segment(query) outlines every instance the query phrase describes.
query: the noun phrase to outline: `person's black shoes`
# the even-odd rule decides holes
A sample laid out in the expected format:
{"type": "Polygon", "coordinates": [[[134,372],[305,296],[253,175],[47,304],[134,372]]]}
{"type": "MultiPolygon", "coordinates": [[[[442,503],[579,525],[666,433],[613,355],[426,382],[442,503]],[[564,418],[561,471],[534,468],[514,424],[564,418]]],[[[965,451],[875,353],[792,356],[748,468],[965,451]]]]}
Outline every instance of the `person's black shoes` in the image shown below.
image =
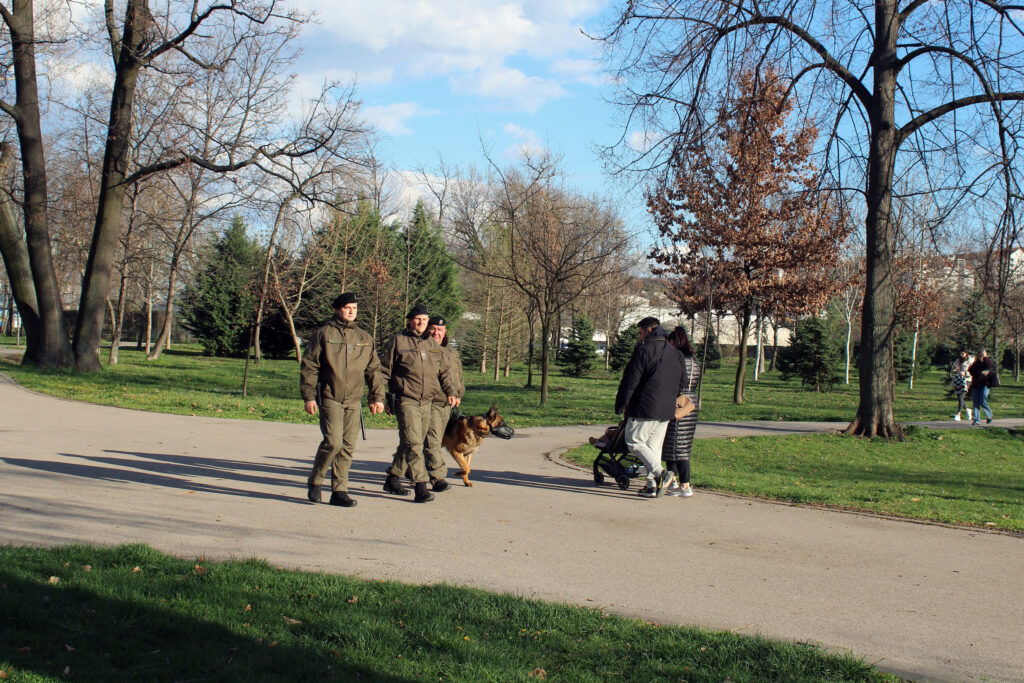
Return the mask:
{"type": "Polygon", "coordinates": [[[401,496],[405,496],[409,495],[410,491],[402,485],[398,477],[390,473],[387,477],[383,486],[383,491],[391,493],[401,496]]]}
{"type": "Polygon", "coordinates": [[[353,507],[357,505],[357,501],[349,496],[347,492],[340,491],[336,492],[333,492],[328,503],[331,505],[346,507],[353,507]]]}
{"type": "Polygon", "coordinates": [[[415,484],[415,495],[414,502],[421,503],[429,502],[434,500],[434,496],[427,488],[428,484],[424,482],[415,484]]]}
{"type": "Polygon", "coordinates": [[[442,479],[438,479],[433,481],[432,488],[434,492],[442,492],[447,490],[450,488],[450,484],[446,480],[442,479]]]}
{"type": "Polygon", "coordinates": [[[321,486],[308,486],[307,499],[312,503],[321,503],[321,486]]]}

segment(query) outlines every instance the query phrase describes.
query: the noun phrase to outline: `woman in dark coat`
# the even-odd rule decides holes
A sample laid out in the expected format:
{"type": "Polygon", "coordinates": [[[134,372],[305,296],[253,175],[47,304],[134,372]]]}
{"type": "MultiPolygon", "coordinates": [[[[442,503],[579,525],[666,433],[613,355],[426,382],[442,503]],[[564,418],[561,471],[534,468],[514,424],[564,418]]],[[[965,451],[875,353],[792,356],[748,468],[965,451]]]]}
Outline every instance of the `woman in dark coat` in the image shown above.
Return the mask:
{"type": "MultiPolygon", "coordinates": [[[[698,419],[698,410],[695,409],[681,419],[670,421],[664,442],[662,456],[668,467],[677,477],[669,486],[665,495],[680,497],[688,497],[694,495],[690,482],[690,457],[692,442],[698,419]]],[[[697,389],[701,375],[702,369],[695,359],[693,350],[684,328],[677,326],[667,339],[683,354],[687,379],[686,384],[689,389],[685,392],[696,407],[697,404],[697,389]]]]}

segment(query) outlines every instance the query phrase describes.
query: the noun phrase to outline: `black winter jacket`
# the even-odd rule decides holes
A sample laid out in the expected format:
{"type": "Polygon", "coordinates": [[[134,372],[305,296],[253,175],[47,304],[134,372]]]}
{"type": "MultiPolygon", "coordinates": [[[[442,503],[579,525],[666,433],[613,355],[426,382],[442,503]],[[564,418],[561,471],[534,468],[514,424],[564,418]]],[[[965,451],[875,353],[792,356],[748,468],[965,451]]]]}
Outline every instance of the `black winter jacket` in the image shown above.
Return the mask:
{"type": "Polygon", "coordinates": [[[687,379],[683,354],[667,341],[668,333],[660,326],[653,329],[646,339],[636,346],[623,374],[616,397],[615,413],[624,413],[627,418],[651,419],[663,421],[674,419],[676,397],[686,389],[687,379]]]}

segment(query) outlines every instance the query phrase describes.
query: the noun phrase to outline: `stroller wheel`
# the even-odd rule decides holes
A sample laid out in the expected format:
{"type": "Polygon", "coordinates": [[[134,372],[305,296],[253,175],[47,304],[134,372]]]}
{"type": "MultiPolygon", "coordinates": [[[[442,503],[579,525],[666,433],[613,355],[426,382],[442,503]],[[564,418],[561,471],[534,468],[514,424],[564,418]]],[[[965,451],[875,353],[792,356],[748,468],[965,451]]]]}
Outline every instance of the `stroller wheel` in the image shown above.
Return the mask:
{"type": "Polygon", "coordinates": [[[593,469],[593,477],[595,485],[600,486],[604,484],[605,479],[604,475],[599,468],[598,464],[596,462],[593,469]]]}
{"type": "Polygon", "coordinates": [[[620,489],[625,490],[629,489],[630,485],[630,478],[626,475],[620,475],[616,477],[616,482],[620,489]]]}

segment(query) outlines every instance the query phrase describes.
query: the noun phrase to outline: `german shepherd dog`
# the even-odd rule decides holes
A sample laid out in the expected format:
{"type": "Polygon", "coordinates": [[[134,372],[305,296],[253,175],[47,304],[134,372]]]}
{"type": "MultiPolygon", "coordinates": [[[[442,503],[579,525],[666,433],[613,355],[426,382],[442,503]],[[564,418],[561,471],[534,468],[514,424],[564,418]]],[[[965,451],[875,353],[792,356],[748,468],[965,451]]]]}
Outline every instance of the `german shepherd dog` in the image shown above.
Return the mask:
{"type": "Polygon", "coordinates": [[[506,425],[493,404],[488,412],[479,416],[452,415],[445,429],[442,444],[452,455],[461,469],[459,475],[467,487],[474,486],[469,480],[471,458],[486,437],[491,434],[504,439],[511,439],[515,431],[506,425]]]}

